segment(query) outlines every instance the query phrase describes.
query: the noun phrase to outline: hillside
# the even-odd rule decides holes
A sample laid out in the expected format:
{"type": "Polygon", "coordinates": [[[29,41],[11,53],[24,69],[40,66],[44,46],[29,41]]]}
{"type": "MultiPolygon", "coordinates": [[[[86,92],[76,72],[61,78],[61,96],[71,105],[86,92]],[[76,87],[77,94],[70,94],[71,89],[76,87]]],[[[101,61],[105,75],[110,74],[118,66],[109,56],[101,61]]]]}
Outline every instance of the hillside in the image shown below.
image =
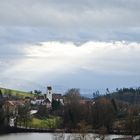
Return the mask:
{"type": "Polygon", "coordinates": [[[0,86],[0,89],[3,95],[6,94],[7,94],[21,98],[29,97],[33,97],[34,95],[28,92],[20,91],[11,89],[1,88],[0,86]]]}
{"type": "Polygon", "coordinates": [[[131,104],[140,104],[140,88],[135,88],[137,89],[131,88],[124,88],[122,89],[117,89],[115,92],[106,94],[105,97],[112,99],[112,98],[118,100],[130,103],[131,104]]]}

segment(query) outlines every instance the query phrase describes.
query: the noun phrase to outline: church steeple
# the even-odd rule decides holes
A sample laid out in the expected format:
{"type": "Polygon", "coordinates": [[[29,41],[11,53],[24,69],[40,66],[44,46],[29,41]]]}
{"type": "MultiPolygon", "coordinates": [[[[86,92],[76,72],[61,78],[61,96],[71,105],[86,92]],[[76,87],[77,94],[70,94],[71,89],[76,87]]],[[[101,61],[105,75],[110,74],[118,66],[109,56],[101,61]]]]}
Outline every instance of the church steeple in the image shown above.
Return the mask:
{"type": "Polygon", "coordinates": [[[48,98],[51,103],[52,101],[52,97],[53,91],[52,93],[52,88],[53,87],[49,86],[47,88],[47,98],[48,98]]]}

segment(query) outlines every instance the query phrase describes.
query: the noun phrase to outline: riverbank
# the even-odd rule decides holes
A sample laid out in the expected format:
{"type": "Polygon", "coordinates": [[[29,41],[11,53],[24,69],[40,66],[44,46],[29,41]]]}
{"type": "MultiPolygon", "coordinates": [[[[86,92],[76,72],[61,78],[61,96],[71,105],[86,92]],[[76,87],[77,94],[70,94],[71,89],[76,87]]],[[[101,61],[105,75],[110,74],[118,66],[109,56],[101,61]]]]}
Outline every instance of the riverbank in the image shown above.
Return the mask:
{"type": "MultiPolygon", "coordinates": [[[[4,134],[15,133],[82,133],[78,131],[80,130],[61,129],[43,129],[31,128],[11,127],[3,127],[1,128],[0,129],[0,134],[4,134]]],[[[132,135],[137,136],[135,135],[140,135],[140,132],[137,131],[133,132],[122,130],[114,130],[104,133],[106,132],[102,132],[99,130],[95,130],[91,129],[93,130],[89,130],[85,133],[90,133],[101,134],[101,135],[105,134],[120,135],[132,135]]]]}

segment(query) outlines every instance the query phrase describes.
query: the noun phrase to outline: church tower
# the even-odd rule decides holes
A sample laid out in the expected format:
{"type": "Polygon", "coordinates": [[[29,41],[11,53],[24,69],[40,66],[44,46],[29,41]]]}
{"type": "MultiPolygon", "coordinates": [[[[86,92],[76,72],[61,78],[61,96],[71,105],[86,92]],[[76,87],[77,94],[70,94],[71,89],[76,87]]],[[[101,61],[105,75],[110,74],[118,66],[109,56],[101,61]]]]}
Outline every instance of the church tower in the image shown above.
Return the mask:
{"type": "Polygon", "coordinates": [[[49,86],[47,88],[47,97],[52,104],[52,97],[53,91],[52,93],[52,88],[53,87],[49,86]]]}

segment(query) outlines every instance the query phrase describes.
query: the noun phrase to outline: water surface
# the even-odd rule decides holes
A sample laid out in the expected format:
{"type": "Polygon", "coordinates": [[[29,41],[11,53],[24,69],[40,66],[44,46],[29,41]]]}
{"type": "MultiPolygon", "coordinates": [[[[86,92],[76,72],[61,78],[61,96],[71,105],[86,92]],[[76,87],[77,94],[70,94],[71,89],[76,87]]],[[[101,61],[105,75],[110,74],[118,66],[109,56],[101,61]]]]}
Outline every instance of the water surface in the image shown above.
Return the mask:
{"type": "MultiPolygon", "coordinates": [[[[70,140],[74,140],[74,137],[78,135],[74,134],[61,134],[45,133],[19,133],[15,134],[11,134],[3,135],[0,136],[0,140],[63,140],[63,138],[66,140],[67,140],[69,136],[70,138],[70,140]],[[58,137],[60,138],[62,139],[58,139],[58,137]]],[[[105,140],[112,140],[112,138],[114,138],[125,137],[121,135],[106,135],[105,138],[105,140]]],[[[135,140],[139,138],[138,136],[133,139],[135,140]]],[[[88,134],[91,136],[94,136],[90,134],[88,134]]],[[[94,135],[95,137],[95,134],[94,135]]]]}

